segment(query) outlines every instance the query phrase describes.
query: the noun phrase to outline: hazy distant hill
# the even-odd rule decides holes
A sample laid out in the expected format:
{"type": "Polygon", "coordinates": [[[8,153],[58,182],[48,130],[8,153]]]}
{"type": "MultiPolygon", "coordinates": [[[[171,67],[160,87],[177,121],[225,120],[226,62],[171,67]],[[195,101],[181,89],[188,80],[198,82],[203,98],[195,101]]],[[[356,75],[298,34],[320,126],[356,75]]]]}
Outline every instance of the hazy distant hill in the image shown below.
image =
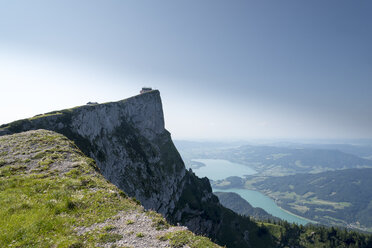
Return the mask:
{"type": "Polygon", "coordinates": [[[252,186],[274,198],[280,206],[290,211],[300,215],[326,224],[339,225],[347,225],[351,227],[363,226],[371,229],[368,230],[372,232],[372,168],[364,169],[351,169],[325,172],[317,174],[299,174],[281,177],[270,177],[264,180],[252,183],[252,186]]]}
{"type": "Polygon", "coordinates": [[[368,145],[360,145],[340,144],[292,144],[287,147],[296,148],[305,148],[320,149],[333,150],[337,150],[346,153],[358,156],[359,157],[367,159],[372,159],[372,146],[368,145]]]}
{"type": "MultiPolygon", "coordinates": [[[[230,161],[247,165],[253,168],[262,175],[277,176],[299,173],[316,173],[331,170],[368,167],[372,167],[372,160],[366,159],[334,149],[316,149],[310,146],[308,147],[295,148],[268,146],[256,146],[250,145],[235,147],[231,144],[229,149],[227,144],[224,146],[215,144],[210,147],[206,144],[202,145],[197,143],[188,143],[187,146],[183,144],[178,144],[177,146],[186,163],[190,164],[191,159],[196,158],[204,158],[225,159],[230,161]]],[[[358,150],[358,146],[338,145],[346,150],[352,150],[356,154],[358,150]]],[[[368,148],[364,147],[360,147],[360,154],[368,154],[368,148]]]]}

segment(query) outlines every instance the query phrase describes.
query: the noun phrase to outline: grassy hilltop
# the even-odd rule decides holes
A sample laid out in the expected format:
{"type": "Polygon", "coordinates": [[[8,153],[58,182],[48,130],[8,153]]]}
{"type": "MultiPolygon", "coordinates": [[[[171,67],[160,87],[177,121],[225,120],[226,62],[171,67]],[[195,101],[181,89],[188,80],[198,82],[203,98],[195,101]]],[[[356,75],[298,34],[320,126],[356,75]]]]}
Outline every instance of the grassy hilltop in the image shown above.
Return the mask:
{"type": "Polygon", "coordinates": [[[182,247],[186,245],[190,247],[219,247],[206,238],[194,235],[184,227],[172,227],[157,213],[150,211],[145,211],[141,205],[134,199],[127,197],[125,193],[109,182],[99,173],[94,160],[87,157],[69,140],[64,136],[51,131],[37,130],[0,137],[0,247],[159,247],[182,247]]]}

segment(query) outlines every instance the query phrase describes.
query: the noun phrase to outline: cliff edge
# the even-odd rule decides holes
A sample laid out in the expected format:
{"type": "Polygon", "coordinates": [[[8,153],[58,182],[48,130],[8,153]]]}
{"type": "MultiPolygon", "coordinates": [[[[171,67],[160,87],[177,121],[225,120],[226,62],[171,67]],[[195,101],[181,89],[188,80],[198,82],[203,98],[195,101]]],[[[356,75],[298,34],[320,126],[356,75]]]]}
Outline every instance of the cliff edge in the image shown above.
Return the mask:
{"type": "Polygon", "coordinates": [[[273,245],[272,237],[268,234],[257,237],[258,226],[247,217],[242,217],[223,207],[212,193],[211,187],[207,178],[200,179],[191,172],[186,170],[183,162],[171,139],[170,133],[164,128],[164,119],[160,91],[155,90],[120,101],[94,105],[87,105],[59,111],[52,112],[26,119],[13,122],[0,127],[0,135],[12,134],[37,129],[45,129],[61,133],[71,140],[88,156],[95,160],[99,169],[105,178],[129,195],[139,200],[146,209],[151,209],[162,214],[173,224],[180,223],[186,226],[193,232],[206,235],[220,244],[230,247],[269,247],[273,245]]]}

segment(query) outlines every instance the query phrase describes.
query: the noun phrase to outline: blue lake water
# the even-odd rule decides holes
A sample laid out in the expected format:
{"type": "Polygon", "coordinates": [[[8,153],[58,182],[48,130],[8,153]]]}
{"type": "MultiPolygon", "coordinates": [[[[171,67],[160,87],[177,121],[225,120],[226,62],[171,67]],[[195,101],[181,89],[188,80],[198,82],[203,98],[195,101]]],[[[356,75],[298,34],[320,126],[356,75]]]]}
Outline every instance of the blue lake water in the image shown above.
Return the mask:
{"type": "MultiPolygon", "coordinates": [[[[230,162],[231,161],[216,159],[193,159],[193,161],[201,162],[207,165],[199,168],[200,169],[193,169],[194,173],[199,177],[207,177],[213,180],[219,180],[224,179],[231,176],[238,176],[242,177],[245,175],[252,175],[256,173],[256,171],[249,167],[244,165],[230,162]]],[[[263,209],[274,216],[278,217],[289,222],[293,222],[305,225],[310,221],[285,211],[278,206],[273,200],[260,192],[246,189],[226,189],[228,190],[213,189],[213,191],[234,192],[240,195],[244,199],[250,203],[254,207],[259,207],[263,209]]]]}
{"type": "Polygon", "coordinates": [[[229,192],[233,192],[238,194],[244,199],[250,203],[253,207],[259,207],[263,209],[274,216],[278,217],[289,222],[292,222],[304,225],[308,223],[309,221],[305,219],[285,211],[278,206],[272,199],[261,193],[260,192],[246,189],[229,189],[225,190],[217,189],[213,189],[213,191],[229,192]]]}
{"type": "Polygon", "coordinates": [[[193,159],[192,161],[200,162],[206,165],[197,169],[192,169],[198,177],[207,177],[213,180],[221,180],[231,176],[237,176],[242,177],[245,175],[251,175],[257,173],[254,169],[244,165],[231,162],[226,160],[216,159],[193,159]]]}

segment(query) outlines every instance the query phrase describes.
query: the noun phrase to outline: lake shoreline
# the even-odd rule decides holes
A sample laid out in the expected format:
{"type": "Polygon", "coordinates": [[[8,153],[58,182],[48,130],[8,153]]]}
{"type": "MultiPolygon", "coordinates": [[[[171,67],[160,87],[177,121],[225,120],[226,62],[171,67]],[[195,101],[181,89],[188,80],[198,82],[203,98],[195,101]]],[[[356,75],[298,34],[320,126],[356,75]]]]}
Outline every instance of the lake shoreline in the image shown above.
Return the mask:
{"type": "Polygon", "coordinates": [[[261,208],[267,212],[268,213],[284,221],[286,221],[290,223],[295,223],[303,225],[309,224],[313,223],[313,221],[308,219],[292,213],[289,211],[282,208],[278,205],[276,203],[272,198],[264,194],[259,191],[246,189],[244,188],[234,188],[224,189],[212,188],[213,193],[214,192],[230,192],[235,193],[239,195],[245,200],[253,207],[256,207],[261,208]],[[255,202],[255,195],[258,194],[264,197],[270,201],[271,201],[273,205],[272,204],[270,208],[270,203],[268,204],[263,204],[263,202],[257,201],[259,202],[255,202]],[[273,207],[282,212],[282,213],[276,211],[272,211],[272,206],[273,207]],[[248,198],[246,194],[250,195],[249,196],[248,198]],[[251,195],[252,193],[253,191],[253,196],[251,195]]]}
{"type": "MultiPolygon", "coordinates": [[[[269,196],[258,190],[243,188],[227,188],[223,189],[219,188],[213,188],[213,191],[217,191],[216,192],[220,190],[222,191],[226,191],[226,192],[230,189],[234,189],[249,190],[253,191],[258,192],[273,200],[277,206],[277,207],[283,211],[300,219],[302,219],[309,222],[309,224],[316,224],[319,222],[301,216],[283,208],[279,205],[276,203],[275,199],[274,199],[269,196]]],[[[247,199],[246,201],[252,205],[247,199]]],[[[277,216],[274,216],[278,218],[283,219],[277,216]]],[[[235,193],[234,191],[233,193],[235,193]]]]}
{"type": "MultiPolygon", "coordinates": [[[[270,197],[257,190],[252,190],[240,187],[236,185],[237,186],[226,189],[217,189],[212,187],[213,191],[233,192],[239,195],[250,204],[254,207],[258,207],[264,209],[268,213],[283,220],[287,221],[291,223],[295,223],[305,225],[308,223],[313,223],[313,221],[297,215],[290,212],[278,206],[276,202],[270,197]]],[[[191,159],[194,161],[207,165],[192,171],[199,177],[206,177],[214,181],[226,179],[228,177],[240,177],[243,175],[250,175],[257,174],[257,171],[245,165],[234,163],[228,160],[218,159],[191,159]]]]}
{"type": "Polygon", "coordinates": [[[298,215],[291,212],[283,208],[277,204],[278,207],[285,212],[287,212],[289,214],[296,216],[298,218],[303,219],[309,222],[308,224],[317,224],[318,222],[312,220],[298,215]]]}
{"type": "Polygon", "coordinates": [[[275,199],[264,193],[258,190],[254,189],[243,188],[241,189],[245,189],[259,192],[264,195],[268,197],[274,201],[279,208],[285,212],[287,212],[287,213],[295,216],[301,219],[303,219],[309,222],[310,223],[315,224],[319,222],[312,220],[305,217],[303,217],[290,211],[285,209],[278,204],[277,203],[275,199]]]}
{"type": "Polygon", "coordinates": [[[196,162],[205,165],[201,167],[192,169],[197,176],[202,178],[203,177],[207,177],[212,180],[216,181],[225,179],[226,177],[233,176],[241,177],[243,175],[253,175],[258,173],[254,169],[248,166],[229,161],[230,160],[218,159],[202,159],[191,159],[191,162],[196,162]],[[213,171],[213,173],[210,172],[213,171]]]}

